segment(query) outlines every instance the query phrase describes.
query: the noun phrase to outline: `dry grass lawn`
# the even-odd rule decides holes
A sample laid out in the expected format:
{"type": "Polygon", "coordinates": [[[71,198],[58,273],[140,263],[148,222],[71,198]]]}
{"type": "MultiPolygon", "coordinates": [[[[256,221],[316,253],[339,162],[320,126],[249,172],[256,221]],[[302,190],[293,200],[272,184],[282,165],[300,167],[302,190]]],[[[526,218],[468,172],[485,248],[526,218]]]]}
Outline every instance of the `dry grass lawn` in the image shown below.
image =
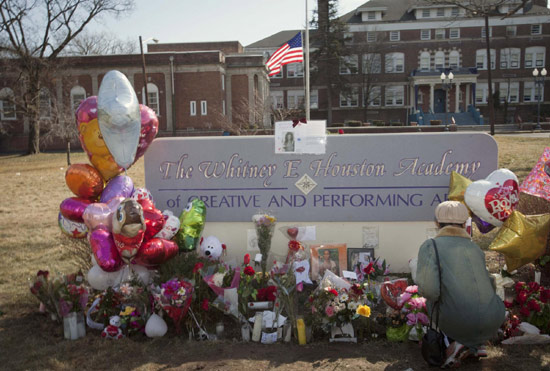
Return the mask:
{"type": "MultiPolygon", "coordinates": [[[[64,176],[67,165],[65,154],[51,153],[33,156],[5,155],[0,157],[0,266],[0,369],[129,369],[148,370],[171,369],[288,369],[292,370],[349,368],[356,369],[389,370],[422,369],[426,368],[415,343],[397,344],[380,341],[356,345],[332,345],[321,343],[300,347],[296,345],[265,346],[239,343],[229,340],[207,344],[194,342],[172,335],[154,340],[139,338],[111,341],[103,340],[97,332],[88,331],[86,338],[75,341],[64,341],[61,327],[37,312],[38,302],[29,292],[29,279],[40,269],[70,273],[77,269],[76,257],[73,252],[79,243],[61,234],[57,225],[58,206],[61,201],[71,195],[66,185],[64,176]]],[[[468,362],[462,369],[503,370],[550,369],[550,346],[519,346],[515,347],[495,346],[489,348],[489,358],[480,362],[468,362]]],[[[536,163],[544,148],[550,144],[549,140],[496,136],[499,147],[499,167],[511,168],[522,181],[536,163]]],[[[536,213],[549,213],[549,202],[522,196],[521,209],[536,213]]],[[[144,186],[143,160],[139,160],[128,172],[136,185],[144,186]]],[[[72,154],[71,163],[89,163],[85,153],[72,154]]],[[[487,246],[491,238],[491,234],[479,238],[481,244],[487,246]]]]}

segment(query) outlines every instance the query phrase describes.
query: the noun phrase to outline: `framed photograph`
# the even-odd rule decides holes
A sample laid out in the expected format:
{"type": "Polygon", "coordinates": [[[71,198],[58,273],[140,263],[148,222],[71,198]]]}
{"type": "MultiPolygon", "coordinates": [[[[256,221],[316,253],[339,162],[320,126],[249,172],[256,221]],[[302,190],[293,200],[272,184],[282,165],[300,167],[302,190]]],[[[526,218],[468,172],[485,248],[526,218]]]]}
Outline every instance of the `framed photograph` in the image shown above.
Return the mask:
{"type": "Polygon", "coordinates": [[[347,270],[354,271],[354,270],[358,263],[368,264],[368,262],[375,259],[375,248],[362,247],[364,248],[347,248],[347,270]]]}
{"type": "Polygon", "coordinates": [[[311,245],[311,257],[312,279],[318,281],[324,276],[326,270],[329,270],[341,277],[343,270],[346,270],[347,266],[346,251],[347,245],[343,243],[341,244],[331,244],[311,245]]]}

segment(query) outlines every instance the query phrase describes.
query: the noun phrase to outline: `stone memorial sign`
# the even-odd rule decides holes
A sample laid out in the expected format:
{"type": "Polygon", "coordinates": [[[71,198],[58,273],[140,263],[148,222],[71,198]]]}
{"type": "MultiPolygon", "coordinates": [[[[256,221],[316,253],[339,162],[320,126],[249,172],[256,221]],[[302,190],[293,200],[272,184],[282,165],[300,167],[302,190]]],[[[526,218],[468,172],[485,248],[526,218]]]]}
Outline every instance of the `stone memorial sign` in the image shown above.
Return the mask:
{"type": "Polygon", "coordinates": [[[483,179],[498,167],[497,145],[492,137],[483,133],[410,133],[404,134],[327,135],[326,153],[321,155],[284,153],[274,153],[274,136],[176,138],[159,138],[154,140],[145,155],[145,168],[146,186],[152,193],[157,207],[162,210],[170,209],[178,216],[192,198],[201,198],[207,206],[207,222],[249,222],[252,215],[261,210],[270,210],[281,221],[335,222],[374,221],[432,221],[435,206],[446,199],[451,171],[455,171],[473,180],[483,179]]]}

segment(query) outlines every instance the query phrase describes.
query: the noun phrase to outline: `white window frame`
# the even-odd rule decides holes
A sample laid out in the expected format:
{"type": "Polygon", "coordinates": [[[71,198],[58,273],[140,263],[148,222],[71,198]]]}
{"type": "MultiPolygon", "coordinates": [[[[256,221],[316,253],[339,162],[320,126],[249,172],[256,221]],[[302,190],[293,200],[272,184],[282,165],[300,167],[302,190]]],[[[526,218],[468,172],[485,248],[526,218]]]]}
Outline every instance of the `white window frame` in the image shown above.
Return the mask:
{"type": "Polygon", "coordinates": [[[363,70],[363,74],[370,74],[381,73],[381,54],[369,53],[363,55],[362,66],[363,70]]]}
{"type": "Polygon", "coordinates": [[[458,17],[460,13],[460,9],[458,7],[455,7],[451,8],[451,16],[454,17],[458,17]]]}
{"type": "Polygon", "coordinates": [[[445,52],[441,51],[437,51],[435,54],[434,59],[434,67],[436,70],[445,68],[446,64],[445,52]]]}
{"type": "Polygon", "coordinates": [[[340,107],[358,107],[359,105],[359,92],[357,88],[356,87],[352,87],[350,92],[346,93],[340,92],[340,107]]]}
{"type": "Polygon", "coordinates": [[[207,101],[205,100],[201,100],[201,116],[206,116],[207,114],[207,101]]]}
{"type": "MultiPolygon", "coordinates": [[[[481,37],[484,38],[486,37],[485,32],[485,27],[482,27],[481,30],[481,37]]],[[[492,34],[492,26],[489,26],[489,37],[490,37],[494,36],[492,34]]]]}
{"type": "Polygon", "coordinates": [[[226,114],[226,101],[224,100],[222,100],[222,115],[225,116],[226,114]]]}
{"type": "Polygon", "coordinates": [[[530,34],[533,35],[541,35],[542,33],[542,25],[540,24],[532,24],[530,34]]]}
{"type": "Polygon", "coordinates": [[[401,73],[405,72],[405,62],[404,53],[398,52],[386,54],[385,58],[385,73],[401,73]]]}
{"type": "MultiPolygon", "coordinates": [[[[477,50],[476,51],[476,66],[478,70],[487,70],[487,56],[486,49],[479,49],[477,50]],[[480,68],[480,62],[482,62],[482,66],[480,68]]],[[[496,52],[495,48],[490,50],[491,54],[491,69],[494,70],[495,68],[496,56],[496,52]]]]}
{"type": "Polygon", "coordinates": [[[430,40],[431,38],[431,30],[429,29],[422,29],[421,32],[420,39],[423,40],[430,40]]]}
{"type": "Polygon", "coordinates": [[[351,55],[347,56],[341,57],[340,62],[339,73],[342,75],[354,74],[358,74],[358,56],[356,55],[351,55]]]}
{"type": "Polygon", "coordinates": [[[221,76],[221,88],[223,92],[225,89],[225,76],[223,73],[221,76]]]}
{"type": "Polygon", "coordinates": [[[536,46],[532,47],[525,48],[524,68],[529,68],[544,67],[545,63],[545,59],[546,49],[544,46],[536,46]]]}
{"type": "Polygon", "coordinates": [[[363,106],[374,107],[379,107],[381,104],[381,87],[379,86],[371,86],[368,96],[367,95],[367,88],[364,89],[363,95],[365,99],[364,103],[363,101],[363,106]]]}
{"type": "Polygon", "coordinates": [[[85,90],[82,86],[76,85],[71,88],[70,94],[71,104],[73,111],[76,111],[82,101],[86,99],[86,92],[85,90]]]}
{"type": "Polygon", "coordinates": [[[458,68],[461,66],[460,61],[460,54],[457,50],[453,50],[449,52],[448,62],[448,66],[451,68],[458,68]],[[453,62],[457,61],[456,62],[456,63],[453,62]]]}
{"type": "Polygon", "coordinates": [[[509,25],[507,26],[506,27],[506,36],[516,36],[517,34],[517,26],[513,25],[509,25]]]}
{"type": "Polygon", "coordinates": [[[344,43],[347,45],[353,44],[354,38],[354,33],[352,32],[348,32],[344,33],[344,43]]]}
{"type": "MultiPolygon", "coordinates": [[[[476,104],[487,104],[488,100],[488,83],[477,83],[476,86],[476,104]],[[480,93],[482,94],[477,94],[480,93]]],[[[492,83],[493,91],[494,93],[494,83],[492,83]]]]}
{"type": "MultiPolygon", "coordinates": [[[[160,115],[159,94],[159,90],[157,86],[153,83],[147,83],[147,106],[153,110],[157,116],[160,115]]],[[[142,88],[142,97],[145,97],[145,90],[146,89],[142,88]]],[[[141,103],[144,104],[144,102],[141,103]]]]}
{"type": "Polygon", "coordinates": [[[390,41],[400,41],[400,31],[390,31],[390,38],[389,36],[390,41]]]}
{"type": "Polygon", "coordinates": [[[287,93],[287,105],[288,109],[300,109],[304,108],[305,104],[305,95],[303,90],[288,90],[287,93]]]}
{"type": "Polygon", "coordinates": [[[500,50],[500,69],[520,69],[520,63],[521,49],[517,48],[505,48],[500,50]]]}
{"type": "Polygon", "coordinates": [[[435,34],[434,39],[438,40],[442,40],[446,39],[446,30],[444,28],[440,28],[435,30],[435,34]]]}
{"type": "Polygon", "coordinates": [[[366,32],[367,42],[376,42],[377,38],[376,32],[372,31],[366,32]]]}
{"type": "Polygon", "coordinates": [[[423,19],[424,18],[430,18],[431,16],[431,9],[422,9],[421,14],[423,19]]]}
{"type": "Polygon", "coordinates": [[[304,75],[304,71],[303,64],[301,63],[291,63],[286,65],[287,78],[302,78],[304,75]]]}
{"type": "Polygon", "coordinates": [[[310,109],[318,109],[318,90],[315,89],[310,91],[310,109]]]}
{"type": "Polygon", "coordinates": [[[436,12],[436,16],[439,17],[445,17],[445,8],[437,8],[436,12]]]}
{"type": "MultiPolygon", "coordinates": [[[[528,81],[530,82],[524,82],[523,97],[523,102],[538,103],[538,99],[539,87],[532,81],[528,81]]],[[[540,92],[541,98],[544,97],[544,86],[540,87],[540,92]]]]}
{"type": "Polygon", "coordinates": [[[367,20],[376,20],[376,12],[374,11],[368,11],[367,14],[367,20]]]}
{"type": "Polygon", "coordinates": [[[14,93],[12,89],[6,87],[0,90],[0,119],[7,121],[17,120],[16,106],[14,102],[14,97],[15,97],[14,93]],[[5,113],[12,113],[11,115],[5,113]]]}
{"type": "MultiPolygon", "coordinates": [[[[519,82],[511,82],[510,85],[510,92],[508,98],[508,103],[518,103],[519,101],[519,82]]],[[[501,103],[505,103],[508,93],[508,83],[506,82],[501,82],[499,85],[499,98],[501,103]]]]}
{"type": "Polygon", "coordinates": [[[423,71],[429,71],[431,67],[431,56],[430,52],[425,51],[420,54],[420,64],[419,69],[423,71]]]}
{"type": "Polygon", "coordinates": [[[404,86],[400,85],[402,86],[386,86],[385,91],[385,106],[391,106],[389,107],[398,106],[403,106],[404,104],[404,90],[405,92],[404,86]]]}
{"type": "Polygon", "coordinates": [[[271,100],[273,109],[277,110],[278,109],[284,109],[284,92],[282,91],[271,91],[270,96],[271,94],[271,100]]]}
{"type": "Polygon", "coordinates": [[[452,39],[459,39],[460,37],[460,28],[452,28],[450,29],[449,30],[449,38],[452,39]]]}
{"type": "Polygon", "coordinates": [[[196,101],[190,101],[190,116],[196,116],[197,114],[197,108],[196,101]]]}

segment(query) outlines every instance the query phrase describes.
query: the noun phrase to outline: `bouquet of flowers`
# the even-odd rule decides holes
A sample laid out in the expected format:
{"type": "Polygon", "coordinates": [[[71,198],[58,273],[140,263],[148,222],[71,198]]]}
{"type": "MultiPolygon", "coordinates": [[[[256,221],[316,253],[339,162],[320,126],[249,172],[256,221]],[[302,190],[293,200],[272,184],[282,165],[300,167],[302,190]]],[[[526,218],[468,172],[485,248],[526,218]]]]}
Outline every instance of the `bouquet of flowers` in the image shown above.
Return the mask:
{"type": "Polygon", "coordinates": [[[174,323],[178,334],[181,332],[181,322],[187,313],[188,310],[191,303],[193,292],[193,285],[189,282],[182,279],[174,278],[160,285],[160,287],[156,286],[151,287],[153,297],[156,305],[161,309],[167,313],[174,323]]]}
{"type": "Polygon", "coordinates": [[[258,246],[262,255],[261,265],[262,273],[262,277],[265,277],[268,256],[271,248],[271,240],[273,236],[274,229],[276,221],[275,217],[266,213],[261,214],[257,214],[253,216],[252,221],[254,222],[257,236],[257,240],[258,246]]]}
{"type": "Polygon", "coordinates": [[[523,282],[516,282],[515,287],[516,296],[514,302],[515,303],[504,302],[507,308],[514,310],[515,308],[522,319],[539,328],[542,333],[550,334],[550,288],[546,288],[535,282],[531,282],[527,283],[523,282]]]}
{"type": "Polygon", "coordinates": [[[422,339],[424,332],[423,326],[427,326],[429,323],[429,319],[427,315],[426,304],[426,299],[418,294],[418,286],[414,285],[415,286],[408,286],[403,294],[401,294],[398,300],[398,305],[402,307],[402,312],[406,313],[407,325],[410,326],[414,326],[416,330],[416,335],[418,342],[422,339]]]}
{"type": "Polygon", "coordinates": [[[384,259],[376,258],[376,259],[370,261],[366,264],[359,262],[355,268],[355,272],[357,275],[359,282],[370,281],[368,282],[375,280],[376,278],[388,275],[390,273],[389,266],[384,259]]]}
{"type": "Polygon", "coordinates": [[[128,305],[124,307],[124,310],[119,313],[121,320],[121,328],[125,331],[128,336],[139,333],[145,333],[145,326],[146,322],[143,315],[138,308],[128,305]]]}

